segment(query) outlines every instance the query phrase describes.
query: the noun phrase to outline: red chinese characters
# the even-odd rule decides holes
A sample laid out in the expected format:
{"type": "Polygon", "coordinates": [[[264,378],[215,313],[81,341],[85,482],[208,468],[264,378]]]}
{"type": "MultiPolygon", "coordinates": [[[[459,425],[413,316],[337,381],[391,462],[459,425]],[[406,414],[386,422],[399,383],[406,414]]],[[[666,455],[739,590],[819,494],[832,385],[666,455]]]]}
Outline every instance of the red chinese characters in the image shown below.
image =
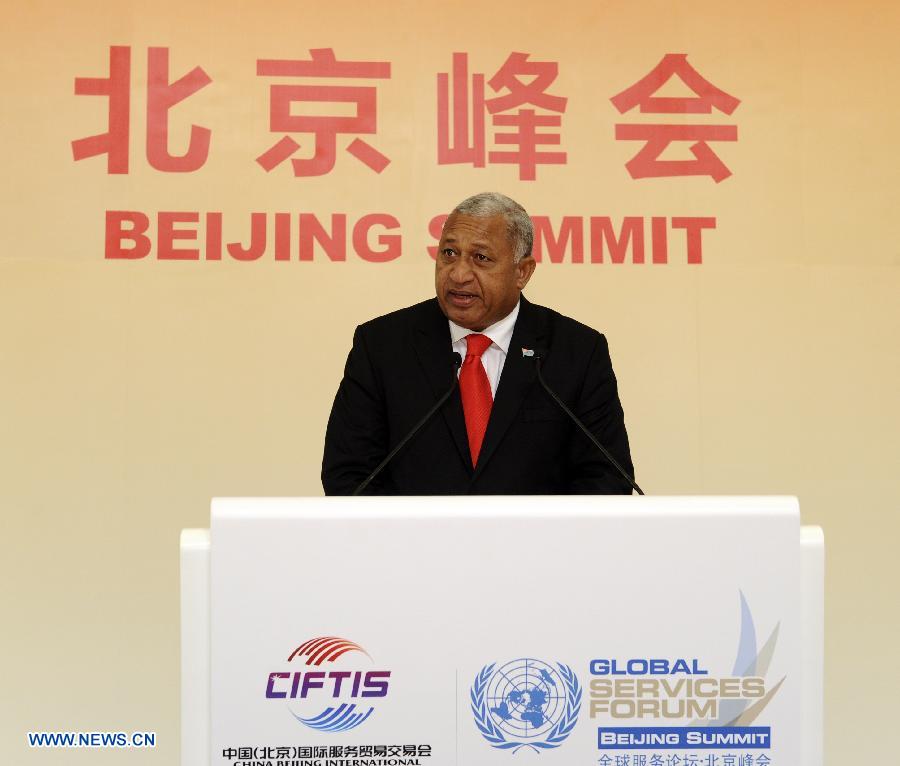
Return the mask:
{"type": "MultiPolygon", "coordinates": [[[[357,135],[346,147],[346,151],[377,173],[381,173],[390,162],[389,158],[358,136],[375,134],[377,123],[376,100],[376,86],[304,84],[277,84],[270,85],[270,129],[273,133],[312,134],[314,143],[313,156],[308,158],[291,158],[294,176],[319,176],[329,173],[335,165],[338,135],[357,135]],[[355,114],[351,116],[333,116],[317,114],[296,114],[293,106],[307,103],[347,103],[355,105],[355,114]]],[[[257,76],[295,77],[390,79],[392,66],[387,62],[360,62],[338,61],[332,49],[310,49],[311,60],[284,60],[262,59],[257,61],[257,76]]],[[[297,152],[302,146],[289,135],[285,135],[256,159],[257,163],[269,172],[297,152]]]]}
{"type": "MultiPolygon", "coordinates": [[[[732,173],[708,144],[715,141],[737,142],[737,127],[733,125],[687,124],[643,124],[616,124],[615,135],[617,140],[644,141],[646,145],[625,165],[632,178],[664,177],[706,175],[719,183],[732,173]],[[689,148],[695,159],[682,160],[659,159],[663,152],[675,141],[692,141],[689,148]]],[[[730,116],[740,103],[738,99],[714,86],[698,73],[687,60],[687,54],[670,54],[665,55],[653,70],[635,84],[610,99],[622,115],[637,106],[641,113],[660,114],[711,114],[713,109],[730,116]],[[691,97],[661,97],[654,94],[673,77],[677,76],[695,95],[691,97]]]]}
{"type": "Polygon", "coordinates": [[[519,166],[519,180],[535,180],[539,164],[565,164],[568,156],[564,151],[546,151],[541,147],[561,145],[559,130],[568,99],[546,92],[558,76],[558,63],[529,61],[529,54],[515,52],[510,54],[501,67],[487,82],[497,97],[485,98],[485,74],[477,73],[468,78],[468,53],[453,53],[452,73],[437,74],[438,140],[438,164],[470,163],[475,167],[485,167],[486,160],[493,164],[513,164],[519,166]],[[486,152],[486,114],[490,114],[492,126],[500,129],[493,136],[494,143],[505,148],[486,152]]]}
{"type": "MultiPolygon", "coordinates": [[[[163,172],[192,172],[203,166],[208,156],[212,131],[205,127],[191,125],[188,146],[183,154],[172,154],[169,148],[169,111],[176,105],[212,82],[204,70],[196,67],[174,82],[169,82],[169,48],[149,47],[148,52],[148,65],[146,125],[146,157],[152,167],[163,172]]],[[[107,174],[128,174],[129,168],[131,46],[110,46],[109,77],[76,77],[75,82],[75,95],[106,96],[109,100],[108,132],[75,140],[71,143],[74,160],[78,161],[92,156],[107,155],[107,174]]]]}

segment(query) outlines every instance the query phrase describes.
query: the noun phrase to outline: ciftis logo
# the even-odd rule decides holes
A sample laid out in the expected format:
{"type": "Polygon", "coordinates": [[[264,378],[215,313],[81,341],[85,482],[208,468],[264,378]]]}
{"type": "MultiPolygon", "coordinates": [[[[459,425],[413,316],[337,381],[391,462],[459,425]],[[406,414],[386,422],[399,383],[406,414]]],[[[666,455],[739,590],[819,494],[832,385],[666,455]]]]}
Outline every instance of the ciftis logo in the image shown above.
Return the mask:
{"type": "Polygon", "coordinates": [[[560,663],[554,665],[532,658],[520,658],[499,666],[495,663],[485,666],[477,675],[470,691],[471,708],[477,728],[487,742],[497,749],[506,749],[515,752],[524,747],[540,751],[559,747],[567,738],[577,722],[582,700],[582,691],[578,679],[570,667],[560,663]]]}
{"type": "Polygon", "coordinates": [[[331,636],[311,639],[303,643],[290,654],[287,662],[305,666],[294,670],[269,672],[266,687],[266,698],[285,701],[291,714],[303,725],[321,732],[341,732],[357,727],[369,718],[375,710],[374,701],[386,697],[389,690],[391,671],[361,667],[361,654],[371,666],[371,656],[359,645],[346,639],[331,636]]]}

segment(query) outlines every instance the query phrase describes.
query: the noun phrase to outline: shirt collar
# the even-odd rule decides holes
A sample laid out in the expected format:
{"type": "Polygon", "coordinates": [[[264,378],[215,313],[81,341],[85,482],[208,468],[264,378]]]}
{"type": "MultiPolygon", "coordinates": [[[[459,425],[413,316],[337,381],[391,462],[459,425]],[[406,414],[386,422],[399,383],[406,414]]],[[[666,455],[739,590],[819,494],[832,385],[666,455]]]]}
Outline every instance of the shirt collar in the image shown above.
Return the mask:
{"type": "MultiPolygon", "coordinates": [[[[485,335],[491,339],[493,345],[499,347],[506,355],[511,340],[520,306],[520,300],[507,316],[483,330],[479,334],[485,335]]],[[[474,332],[458,325],[448,319],[450,329],[451,341],[455,344],[474,332]]]]}

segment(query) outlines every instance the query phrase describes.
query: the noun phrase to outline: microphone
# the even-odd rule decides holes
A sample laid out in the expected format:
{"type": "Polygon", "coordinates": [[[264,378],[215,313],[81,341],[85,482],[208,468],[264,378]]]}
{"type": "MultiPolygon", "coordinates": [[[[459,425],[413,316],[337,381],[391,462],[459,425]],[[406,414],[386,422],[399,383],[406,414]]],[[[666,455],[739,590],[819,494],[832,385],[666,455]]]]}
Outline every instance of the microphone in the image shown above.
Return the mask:
{"type": "Polygon", "coordinates": [[[593,434],[550,387],[546,382],[541,372],[542,360],[547,351],[538,349],[530,350],[523,349],[523,356],[529,356],[534,358],[538,381],[549,395],[589,439],[639,495],[644,495],[644,493],[634,480],[615,459],[610,453],[596,438],[593,434]]]}
{"type": "Polygon", "coordinates": [[[380,463],[353,492],[352,496],[360,495],[394,457],[418,432],[434,415],[449,398],[458,386],[458,371],[462,364],[462,356],[457,352],[453,352],[451,356],[453,367],[453,381],[451,385],[432,407],[413,427],[410,431],[388,454],[380,463]]]}

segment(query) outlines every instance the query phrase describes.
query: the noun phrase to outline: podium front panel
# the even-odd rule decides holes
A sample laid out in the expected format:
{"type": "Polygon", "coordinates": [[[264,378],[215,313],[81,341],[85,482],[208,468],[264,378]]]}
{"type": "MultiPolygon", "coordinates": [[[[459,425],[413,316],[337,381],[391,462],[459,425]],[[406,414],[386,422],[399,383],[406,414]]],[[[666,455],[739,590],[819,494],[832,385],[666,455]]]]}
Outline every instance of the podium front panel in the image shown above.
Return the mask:
{"type": "Polygon", "coordinates": [[[648,766],[794,766],[800,762],[801,714],[799,513],[792,498],[478,497],[474,498],[228,499],[214,501],[211,531],[210,618],[211,764],[287,766],[372,766],[537,763],[648,766]]]}

